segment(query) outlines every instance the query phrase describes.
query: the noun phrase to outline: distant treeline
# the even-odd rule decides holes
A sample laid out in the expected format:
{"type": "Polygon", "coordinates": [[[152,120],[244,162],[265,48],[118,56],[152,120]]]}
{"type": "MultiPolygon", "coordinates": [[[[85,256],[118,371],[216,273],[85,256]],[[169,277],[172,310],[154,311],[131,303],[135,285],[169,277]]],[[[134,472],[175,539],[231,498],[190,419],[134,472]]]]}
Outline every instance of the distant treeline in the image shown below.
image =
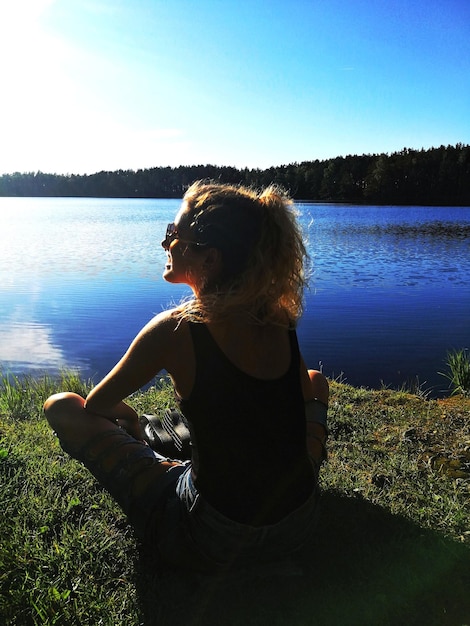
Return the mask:
{"type": "Polygon", "coordinates": [[[459,144],[453,146],[416,150],[406,148],[396,153],[340,157],[324,160],[308,161],[264,169],[239,169],[232,167],[207,165],[168,167],[135,170],[104,171],[89,175],[64,175],[37,173],[14,173],[0,176],[0,196],[124,197],[173,198],[181,197],[188,185],[199,179],[212,179],[230,183],[240,183],[259,187],[274,183],[282,185],[297,199],[314,201],[362,204],[447,205],[470,206],[470,145],[459,144]]]}

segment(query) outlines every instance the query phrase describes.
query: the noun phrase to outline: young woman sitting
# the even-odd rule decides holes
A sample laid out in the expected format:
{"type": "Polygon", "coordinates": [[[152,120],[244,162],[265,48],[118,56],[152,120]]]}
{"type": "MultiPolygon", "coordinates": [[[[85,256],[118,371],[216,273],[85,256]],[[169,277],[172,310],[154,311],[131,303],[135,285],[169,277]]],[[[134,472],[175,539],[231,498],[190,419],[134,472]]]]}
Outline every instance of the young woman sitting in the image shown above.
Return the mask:
{"type": "Polygon", "coordinates": [[[45,413],[64,450],[85,464],[122,507],[139,538],[157,548],[162,558],[172,565],[212,572],[239,559],[273,559],[300,549],[312,534],[318,496],[318,471],[325,454],[328,382],[320,372],[307,369],[300,353],[295,328],[302,311],[306,253],[293,202],[274,186],[260,192],[238,186],[197,182],[188,189],[173,223],[168,225],[162,245],[168,255],[163,277],[169,283],[186,283],[194,296],[180,305],[157,315],[140,331],[121,360],[85,399],[73,393],[56,394],[45,402],[45,413]],[[191,460],[185,461],[164,457],[144,442],[137,413],[123,400],[163,370],[172,378],[177,406],[187,421],[191,435],[191,460]]]}

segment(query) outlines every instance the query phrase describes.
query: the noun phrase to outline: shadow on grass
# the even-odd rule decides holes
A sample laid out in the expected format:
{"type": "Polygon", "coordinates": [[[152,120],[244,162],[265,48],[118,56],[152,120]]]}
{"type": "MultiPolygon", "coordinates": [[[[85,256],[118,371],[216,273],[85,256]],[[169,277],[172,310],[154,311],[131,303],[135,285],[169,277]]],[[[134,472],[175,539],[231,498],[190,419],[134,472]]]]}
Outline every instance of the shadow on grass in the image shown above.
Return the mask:
{"type": "Polygon", "coordinates": [[[214,626],[262,626],[358,625],[385,626],[390,625],[461,626],[470,622],[470,550],[462,544],[420,527],[361,498],[350,498],[331,492],[324,492],[321,502],[321,510],[316,537],[293,566],[287,567],[282,575],[278,569],[246,573],[232,572],[221,577],[200,577],[181,573],[156,571],[141,558],[138,590],[146,626],[174,624],[214,626]]]}

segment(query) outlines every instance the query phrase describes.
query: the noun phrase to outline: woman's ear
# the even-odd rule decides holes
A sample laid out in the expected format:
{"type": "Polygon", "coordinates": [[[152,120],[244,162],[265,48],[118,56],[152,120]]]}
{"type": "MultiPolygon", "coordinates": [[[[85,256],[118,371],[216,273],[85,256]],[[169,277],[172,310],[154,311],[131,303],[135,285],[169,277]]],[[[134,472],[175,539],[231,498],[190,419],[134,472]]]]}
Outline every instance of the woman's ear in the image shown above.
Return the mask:
{"type": "Polygon", "coordinates": [[[195,259],[189,273],[194,277],[193,281],[195,293],[202,293],[213,289],[222,273],[222,256],[220,250],[213,247],[198,251],[197,257],[195,259]]]}
{"type": "Polygon", "coordinates": [[[212,247],[207,249],[204,256],[203,267],[207,273],[210,278],[216,278],[220,274],[222,267],[222,257],[221,252],[216,248],[212,247]]]}

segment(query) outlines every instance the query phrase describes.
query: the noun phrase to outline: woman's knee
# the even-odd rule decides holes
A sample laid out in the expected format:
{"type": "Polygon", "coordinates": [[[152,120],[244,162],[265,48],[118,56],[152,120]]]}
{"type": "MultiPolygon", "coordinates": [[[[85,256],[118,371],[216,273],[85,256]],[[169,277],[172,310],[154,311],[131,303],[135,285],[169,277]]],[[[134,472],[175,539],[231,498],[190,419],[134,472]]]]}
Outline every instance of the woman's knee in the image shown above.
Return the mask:
{"type": "Polygon", "coordinates": [[[119,430],[115,423],[88,413],[85,409],[85,400],[80,395],[70,392],[64,392],[52,396],[44,403],[44,410],[47,421],[58,437],[63,448],[74,456],[73,450],[78,450],[97,435],[112,430],[119,430]]]}
{"type": "Polygon", "coordinates": [[[62,425],[72,419],[76,418],[77,414],[82,414],[85,401],[80,395],[70,392],[64,392],[50,396],[44,404],[44,411],[46,419],[52,428],[56,431],[60,429],[62,425]]]}
{"type": "Polygon", "coordinates": [[[329,394],[329,384],[327,379],[320,371],[316,370],[308,370],[308,372],[311,384],[311,388],[314,396],[326,404],[328,404],[329,394]]]}

